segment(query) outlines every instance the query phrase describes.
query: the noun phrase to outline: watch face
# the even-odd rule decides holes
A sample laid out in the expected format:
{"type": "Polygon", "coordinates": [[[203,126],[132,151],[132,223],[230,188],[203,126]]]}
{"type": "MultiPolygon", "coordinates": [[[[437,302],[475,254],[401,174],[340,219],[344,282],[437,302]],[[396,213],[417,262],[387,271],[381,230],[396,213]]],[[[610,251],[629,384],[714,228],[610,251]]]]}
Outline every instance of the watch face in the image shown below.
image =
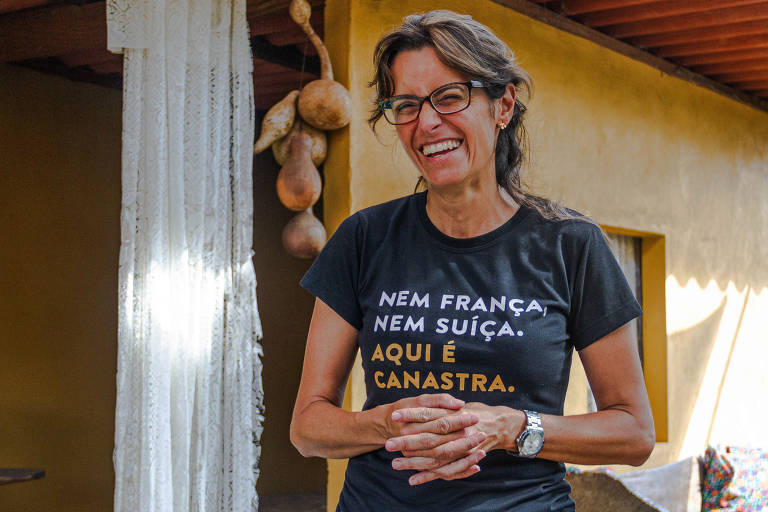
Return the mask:
{"type": "Polygon", "coordinates": [[[541,449],[543,444],[543,433],[536,431],[527,431],[524,432],[522,441],[520,447],[520,454],[524,456],[536,455],[541,449]]]}

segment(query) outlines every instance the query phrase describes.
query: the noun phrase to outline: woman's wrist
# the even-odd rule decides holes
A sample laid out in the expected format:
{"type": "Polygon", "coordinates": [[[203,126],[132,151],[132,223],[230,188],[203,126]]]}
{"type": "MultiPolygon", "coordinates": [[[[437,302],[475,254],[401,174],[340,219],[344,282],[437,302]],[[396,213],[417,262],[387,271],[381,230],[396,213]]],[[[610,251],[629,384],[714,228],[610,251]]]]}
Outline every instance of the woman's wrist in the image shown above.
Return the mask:
{"type": "Polygon", "coordinates": [[[356,413],[356,420],[362,432],[370,432],[371,436],[371,441],[383,448],[387,439],[394,436],[391,415],[394,410],[393,404],[383,404],[370,409],[356,413]]]}
{"type": "Polygon", "coordinates": [[[516,451],[517,447],[516,440],[524,428],[526,420],[524,411],[504,406],[496,406],[492,408],[494,413],[493,416],[492,425],[485,426],[486,430],[491,430],[494,432],[486,432],[489,436],[493,436],[494,440],[489,449],[500,449],[516,451]]]}

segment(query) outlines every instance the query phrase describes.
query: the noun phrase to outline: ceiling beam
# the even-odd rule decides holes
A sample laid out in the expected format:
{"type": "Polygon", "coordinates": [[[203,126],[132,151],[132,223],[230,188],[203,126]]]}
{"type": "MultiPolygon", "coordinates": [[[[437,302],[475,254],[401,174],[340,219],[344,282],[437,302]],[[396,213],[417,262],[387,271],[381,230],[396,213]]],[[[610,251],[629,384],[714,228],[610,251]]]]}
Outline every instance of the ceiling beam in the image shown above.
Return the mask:
{"type": "MultiPolygon", "coordinates": [[[[711,50],[712,53],[723,51],[742,50],[764,48],[768,48],[768,34],[765,33],[761,34],[753,34],[744,36],[728,37],[724,37],[719,39],[712,45],[711,50]]],[[[661,46],[654,49],[653,53],[661,57],[677,57],[701,54],[702,52],[701,44],[695,43],[687,43],[683,44],[674,44],[667,46],[661,46]]]]}
{"type": "Polygon", "coordinates": [[[764,79],[762,80],[753,80],[749,81],[737,82],[740,88],[747,90],[760,90],[768,88],[768,80],[764,79]]]}
{"type": "Polygon", "coordinates": [[[253,57],[269,62],[317,76],[320,76],[320,62],[318,57],[314,56],[308,56],[303,54],[293,47],[284,47],[273,45],[263,36],[255,36],[250,39],[253,57]]]}
{"type": "Polygon", "coordinates": [[[768,20],[768,1],[752,5],[747,5],[718,9],[714,9],[704,12],[678,15],[667,17],[619,24],[602,28],[601,31],[613,37],[621,39],[631,37],[696,29],[757,20],[768,20]]]}
{"type": "Polygon", "coordinates": [[[577,20],[586,25],[593,27],[612,25],[693,13],[723,8],[760,3],[765,3],[765,0],[676,0],[672,2],[658,2],[594,12],[578,16],[577,20]]]}
{"type": "MultiPolygon", "coordinates": [[[[252,36],[273,34],[295,29],[300,27],[289,17],[287,10],[284,14],[277,14],[262,16],[252,16],[248,12],[248,20],[252,36]]],[[[310,23],[316,32],[322,31],[324,23],[324,15],[322,9],[312,11],[310,18],[310,23]]]]}
{"type": "Polygon", "coordinates": [[[117,89],[122,89],[122,74],[100,74],[83,67],[73,68],[68,68],[56,58],[45,58],[26,61],[17,65],[32,69],[48,74],[64,77],[76,82],[86,82],[117,89]]]}
{"type": "Polygon", "coordinates": [[[80,6],[72,5],[59,5],[27,9],[13,12],[0,16],[0,62],[11,62],[50,57],[88,50],[106,48],[107,40],[106,14],[104,1],[80,6]]]}
{"type": "Polygon", "coordinates": [[[756,70],[752,71],[747,71],[713,74],[712,76],[718,80],[727,83],[736,83],[760,79],[768,79],[768,70],[756,70]]]}
{"type": "Polygon", "coordinates": [[[0,4],[0,14],[21,10],[48,4],[51,3],[50,0],[6,0],[0,4]]]}
{"type": "Polygon", "coordinates": [[[728,62],[737,62],[745,60],[761,58],[768,59],[768,48],[759,48],[757,49],[750,49],[730,51],[725,51],[686,56],[674,59],[680,64],[686,66],[692,66],[728,62]]]}
{"type": "Polygon", "coordinates": [[[724,62],[697,66],[696,71],[702,74],[709,75],[746,71],[762,70],[768,68],[768,60],[765,58],[754,59],[732,62],[724,62]]]}
{"type": "Polygon", "coordinates": [[[618,40],[527,0],[492,0],[495,2],[534,19],[593,42],[628,57],[641,62],[668,74],[705,88],[755,108],[768,112],[768,100],[733,88],[706,77],[634,46],[618,40]]]}
{"type": "Polygon", "coordinates": [[[644,4],[663,3],[658,0],[564,0],[560,1],[562,13],[568,15],[575,15],[590,12],[627,7],[637,5],[644,4]]]}
{"type": "Polygon", "coordinates": [[[631,44],[645,48],[692,43],[699,43],[709,41],[717,42],[724,38],[752,35],[765,35],[768,31],[768,19],[755,20],[721,25],[666,33],[646,35],[629,38],[627,41],[631,44]]]}

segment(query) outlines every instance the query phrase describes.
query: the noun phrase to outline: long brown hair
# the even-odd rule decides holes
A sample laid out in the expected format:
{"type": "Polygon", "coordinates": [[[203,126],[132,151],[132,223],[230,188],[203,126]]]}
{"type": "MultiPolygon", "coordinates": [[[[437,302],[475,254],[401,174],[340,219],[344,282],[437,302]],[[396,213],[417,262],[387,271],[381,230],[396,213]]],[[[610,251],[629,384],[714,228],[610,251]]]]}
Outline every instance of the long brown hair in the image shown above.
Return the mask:
{"type": "MultiPolygon", "coordinates": [[[[511,49],[489,29],[469,16],[445,10],[437,10],[426,13],[410,15],[405,18],[403,24],[387,34],[378,42],[373,57],[376,73],[369,86],[376,87],[377,97],[368,122],[373,130],[383,114],[378,107],[378,102],[392,96],[394,91],[394,79],[391,68],[395,57],[402,51],[419,49],[428,46],[434,49],[441,61],[449,67],[481,81],[485,84],[484,90],[492,100],[504,96],[507,84],[512,83],[518,93],[515,100],[513,115],[507,128],[499,131],[495,153],[496,180],[518,204],[533,208],[546,218],[554,221],[578,217],[572,212],[555,202],[528,192],[521,180],[521,169],[529,152],[528,139],[523,120],[527,108],[519,94],[523,89],[529,99],[532,94],[532,80],[528,73],[518,64],[511,49]]],[[[416,188],[423,183],[421,176],[416,188]]]]}

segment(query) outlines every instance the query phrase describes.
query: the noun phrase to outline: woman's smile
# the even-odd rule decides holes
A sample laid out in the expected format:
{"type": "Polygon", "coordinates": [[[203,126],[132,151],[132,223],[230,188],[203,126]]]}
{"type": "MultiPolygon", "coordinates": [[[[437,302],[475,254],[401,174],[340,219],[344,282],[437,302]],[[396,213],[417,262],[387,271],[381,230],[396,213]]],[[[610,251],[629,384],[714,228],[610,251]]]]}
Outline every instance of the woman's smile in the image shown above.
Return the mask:
{"type": "Polygon", "coordinates": [[[422,145],[421,150],[422,154],[427,157],[433,157],[445,154],[454,150],[460,146],[462,141],[459,139],[449,139],[422,145]]]}

